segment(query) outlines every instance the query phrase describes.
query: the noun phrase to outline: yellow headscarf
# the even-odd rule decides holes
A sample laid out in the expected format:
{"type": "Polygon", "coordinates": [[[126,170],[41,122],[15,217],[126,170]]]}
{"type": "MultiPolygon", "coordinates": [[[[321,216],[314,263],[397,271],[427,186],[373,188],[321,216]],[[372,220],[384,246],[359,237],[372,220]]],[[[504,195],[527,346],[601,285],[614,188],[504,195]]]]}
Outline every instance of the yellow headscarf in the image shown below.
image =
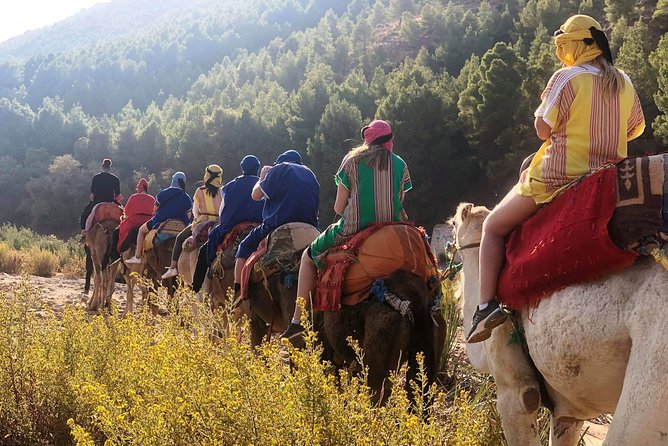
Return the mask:
{"type": "Polygon", "coordinates": [[[219,165],[213,164],[206,167],[204,178],[204,182],[212,185],[217,188],[219,188],[222,186],[223,176],[223,169],[219,165]]]}
{"type": "Polygon", "coordinates": [[[556,50],[556,54],[561,62],[568,66],[580,65],[591,61],[603,53],[602,49],[595,42],[589,28],[593,27],[602,32],[601,25],[594,19],[586,15],[574,15],[567,20],[564,24],[560,26],[558,33],[555,37],[556,50]],[[584,39],[591,39],[592,43],[588,45],[584,42],[584,39]]]}

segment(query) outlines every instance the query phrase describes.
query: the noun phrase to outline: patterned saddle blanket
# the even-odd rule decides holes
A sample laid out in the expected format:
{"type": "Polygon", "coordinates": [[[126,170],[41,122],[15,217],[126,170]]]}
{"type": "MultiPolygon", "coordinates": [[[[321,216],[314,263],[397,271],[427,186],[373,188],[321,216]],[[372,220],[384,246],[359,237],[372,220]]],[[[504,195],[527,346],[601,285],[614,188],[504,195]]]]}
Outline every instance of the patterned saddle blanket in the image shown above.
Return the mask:
{"type": "Polygon", "coordinates": [[[193,229],[192,234],[184,241],[183,246],[183,251],[189,252],[200,248],[207,240],[209,231],[218,223],[214,220],[207,220],[197,224],[193,229]]]}
{"type": "Polygon", "coordinates": [[[258,223],[252,222],[244,222],[235,226],[230,232],[226,234],[222,241],[216,250],[216,257],[211,266],[211,273],[216,277],[224,278],[224,271],[234,267],[236,252],[241,241],[249,234],[251,230],[258,226],[258,223]]]}
{"type": "Polygon", "coordinates": [[[175,219],[170,219],[161,223],[157,228],[150,231],[146,236],[144,242],[144,250],[147,251],[152,249],[176,237],[179,233],[185,229],[186,225],[181,220],[175,219]]]}
{"type": "Polygon", "coordinates": [[[375,281],[389,276],[399,270],[409,271],[424,279],[425,283],[438,278],[437,262],[430,247],[424,230],[407,223],[379,223],[364,229],[343,245],[333,247],[327,252],[325,267],[319,274],[316,293],[313,304],[314,309],[318,311],[337,311],[342,305],[354,305],[368,298],[375,281]]]}
{"type": "Polygon", "coordinates": [[[556,198],[511,233],[506,244],[506,261],[499,278],[497,293],[500,301],[512,308],[518,309],[537,306],[541,299],[566,286],[598,279],[606,275],[630,266],[636,260],[641,243],[648,239],[661,241],[663,237],[665,208],[662,212],[668,191],[667,184],[668,154],[627,159],[602,168],[577,180],[556,198]]]}
{"type": "Polygon", "coordinates": [[[248,258],[242,271],[241,286],[241,297],[245,300],[248,296],[248,287],[250,283],[257,283],[278,272],[295,276],[298,271],[302,253],[319,234],[318,228],[305,223],[288,223],[277,228],[261,242],[257,250],[248,258]]]}

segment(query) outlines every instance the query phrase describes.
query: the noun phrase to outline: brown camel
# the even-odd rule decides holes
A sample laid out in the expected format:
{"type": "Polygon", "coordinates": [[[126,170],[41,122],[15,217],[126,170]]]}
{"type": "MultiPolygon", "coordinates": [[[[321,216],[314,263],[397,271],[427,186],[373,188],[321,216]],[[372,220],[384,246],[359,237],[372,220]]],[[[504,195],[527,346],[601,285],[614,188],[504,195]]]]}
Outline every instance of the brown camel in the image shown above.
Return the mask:
{"type": "MultiPolygon", "coordinates": [[[[138,286],[138,280],[135,275],[131,274],[134,272],[138,273],[140,276],[145,275],[146,265],[145,261],[138,265],[129,265],[124,262],[135,254],[135,246],[133,245],[121,254],[122,272],[127,287],[125,308],[123,314],[125,315],[134,313],[134,289],[137,284],[138,286]]],[[[157,314],[158,306],[148,300],[148,289],[140,284],[140,288],[142,296],[142,301],[145,305],[147,302],[153,314],[157,314]]]]}
{"type": "Polygon", "coordinates": [[[261,344],[263,340],[277,333],[282,333],[287,327],[293,314],[296,300],[296,282],[290,287],[284,286],[285,274],[278,272],[267,278],[266,287],[263,281],[249,284],[248,299],[242,303],[242,311],[250,316],[251,344],[255,346],[261,344]]]}
{"type": "Polygon", "coordinates": [[[412,317],[402,315],[388,304],[372,298],[352,306],[344,306],[338,311],[322,312],[322,322],[321,337],[330,348],[325,350],[325,358],[337,366],[359,368],[356,356],[348,341],[349,336],[356,341],[364,353],[364,365],[368,367],[368,385],[373,392],[372,396],[373,402],[384,402],[389,396],[391,388],[386,385],[390,372],[397,369],[401,364],[408,362],[406,389],[411,395],[412,389],[409,383],[416,378],[418,370],[417,355],[422,351],[429,385],[435,380],[444,340],[445,324],[440,308],[434,307],[434,297],[425,284],[418,276],[406,271],[397,271],[384,280],[385,285],[390,293],[404,301],[410,302],[409,306],[412,317]]]}
{"type": "Polygon", "coordinates": [[[94,269],[94,288],[86,307],[91,311],[96,311],[102,308],[109,308],[114,290],[115,286],[115,280],[118,264],[108,265],[109,260],[106,257],[109,244],[110,234],[115,230],[119,223],[116,219],[107,219],[100,222],[94,222],[91,228],[86,231],[86,243],[90,250],[94,269]]]}
{"type": "MultiPolygon", "coordinates": [[[[388,290],[403,301],[409,301],[413,321],[385,303],[370,299],[353,306],[345,306],[338,312],[325,312],[315,315],[314,327],[320,340],[324,342],[324,358],[339,367],[352,367],[358,369],[357,359],[347,340],[349,336],[356,340],[364,352],[364,365],[368,366],[368,385],[372,389],[374,402],[383,401],[389,396],[389,388],[384,388],[390,372],[397,369],[399,365],[408,361],[407,384],[414,379],[418,370],[417,354],[422,351],[429,384],[435,379],[444,339],[445,325],[440,309],[433,312],[434,298],[420,278],[409,272],[399,271],[384,280],[388,290]]],[[[262,281],[249,285],[249,298],[243,305],[245,312],[250,315],[251,344],[257,347],[265,338],[285,330],[293,314],[296,298],[296,284],[286,288],[286,275],[279,272],[267,278],[267,287],[262,281]]],[[[411,392],[409,384],[406,389],[411,392]]]]}

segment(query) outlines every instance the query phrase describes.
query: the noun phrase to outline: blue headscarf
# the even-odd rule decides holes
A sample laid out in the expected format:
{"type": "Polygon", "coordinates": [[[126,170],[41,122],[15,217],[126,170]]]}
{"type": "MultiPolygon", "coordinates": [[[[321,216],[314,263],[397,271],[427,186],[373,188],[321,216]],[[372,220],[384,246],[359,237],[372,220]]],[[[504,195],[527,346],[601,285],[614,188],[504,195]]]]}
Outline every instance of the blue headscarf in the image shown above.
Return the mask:
{"type": "Polygon", "coordinates": [[[246,175],[257,175],[260,167],[260,161],[256,156],[252,155],[247,155],[241,160],[240,166],[245,176],[246,175]]]}
{"type": "Polygon", "coordinates": [[[295,150],[288,150],[280,155],[276,160],[275,164],[279,164],[285,162],[297,164],[303,164],[302,158],[300,154],[295,150]]]}
{"type": "Polygon", "coordinates": [[[170,187],[178,187],[182,189],[185,189],[186,176],[184,172],[178,171],[172,177],[171,183],[170,187]]]}

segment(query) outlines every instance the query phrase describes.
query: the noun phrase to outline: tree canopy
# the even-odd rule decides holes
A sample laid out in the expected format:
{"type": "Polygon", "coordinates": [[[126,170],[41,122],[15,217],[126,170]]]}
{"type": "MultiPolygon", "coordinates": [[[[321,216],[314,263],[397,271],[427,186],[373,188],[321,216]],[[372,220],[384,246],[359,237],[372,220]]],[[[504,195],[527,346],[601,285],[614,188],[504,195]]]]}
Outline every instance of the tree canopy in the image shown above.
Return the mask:
{"type": "Polygon", "coordinates": [[[65,236],[74,232],[88,193],[90,179],[103,157],[112,157],[126,197],[140,176],[151,177],[153,191],[166,186],[173,171],[186,171],[191,189],[206,165],[214,162],[224,166],[226,181],[239,174],[238,162],[251,152],[268,165],[287,148],[299,149],[322,183],[322,226],[333,220],[334,175],[345,152],[360,143],[359,128],[374,118],[389,120],[396,136],[395,151],[408,162],[414,187],[405,200],[408,214],[415,223],[429,227],[452,215],[456,203],[464,199],[492,205],[516,179],[519,162],[541,145],[533,130],[533,114],[549,76],[558,66],[551,34],[569,15],[581,12],[595,17],[607,28],[618,65],[630,75],[640,96],[649,124],[644,136],[630,146],[631,153],[657,152],[668,142],[668,3],[642,0],[480,0],[343,0],[335,2],[312,0],[202,0],[192,1],[114,0],[58,24],[0,44],[0,187],[13,198],[0,204],[0,219],[65,236]]]}

